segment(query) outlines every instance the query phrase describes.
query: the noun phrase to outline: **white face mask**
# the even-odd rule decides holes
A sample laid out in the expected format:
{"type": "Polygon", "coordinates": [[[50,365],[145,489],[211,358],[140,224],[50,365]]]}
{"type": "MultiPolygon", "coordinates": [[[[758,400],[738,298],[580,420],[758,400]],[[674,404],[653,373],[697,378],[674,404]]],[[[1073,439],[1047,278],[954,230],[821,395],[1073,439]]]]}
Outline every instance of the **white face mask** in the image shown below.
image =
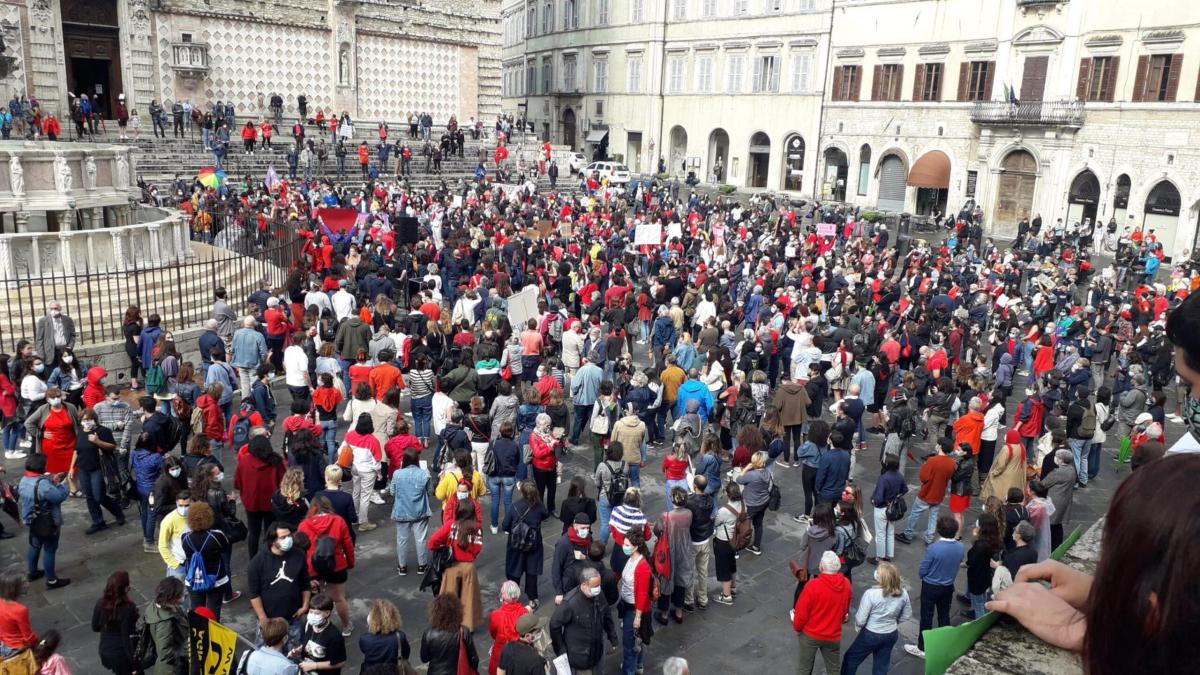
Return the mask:
{"type": "Polygon", "coordinates": [[[457,496],[460,501],[465,500],[469,498],[469,491],[457,491],[457,496]]]}
{"type": "Polygon", "coordinates": [[[279,547],[282,552],[286,552],[291,550],[294,544],[294,540],[291,536],[287,536],[279,541],[279,547]]]}
{"type": "Polygon", "coordinates": [[[221,482],[224,480],[225,476],[224,472],[219,472],[216,476],[216,480],[217,482],[221,482]]]}
{"type": "Polygon", "coordinates": [[[590,528],[586,526],[576,526],[575,529],[577,535],[582,538],[586,538],[589,534],[590,528]]]}
{"type": "Polygon", "coordinates": [[[73,356],[67,355],[63,355],[62,358],[63,363],[68,364],[70,364],[74,361],[73,356]]]}
{"type": "Polygon", "coordinates": [[[602,588],[598,586],[594,587],[588,586],[584,589],[589,597],[597,597],[601,592],[602,588]]]}
{"type": "Polygon", "coordinates": [[[60,406],[62,403],[62,399],[57,397],[49,398],[48,397],[47,401],[51,406],[56,407],[60,406]]]}
{"type": "Polygon", "coordinates": [[[309,625],[315,628],[319,628],[327,623],[328,617],[320,611],[310,611],[307,616],[307,621],[309,625]]]}
{"type": "Polygon", "coordinates": [[[86,431],[90,431],[94,430],[96,426],[96,422],[90,420],[86,420],[81,422],[82,429],[86,431]]]}
{"type": "Polygon", "coordinates": [[[180,476],[182,472],[182,469],[178,467],[173,467],[168,470],[169,475],[174,478],[176,478],[180,476]]]}
{"type": "Polygon", "coordinates": [[[188,512],[189,508],[188,506],[177,506],[176,510],[182,517],[186,517],[188,512]]]}

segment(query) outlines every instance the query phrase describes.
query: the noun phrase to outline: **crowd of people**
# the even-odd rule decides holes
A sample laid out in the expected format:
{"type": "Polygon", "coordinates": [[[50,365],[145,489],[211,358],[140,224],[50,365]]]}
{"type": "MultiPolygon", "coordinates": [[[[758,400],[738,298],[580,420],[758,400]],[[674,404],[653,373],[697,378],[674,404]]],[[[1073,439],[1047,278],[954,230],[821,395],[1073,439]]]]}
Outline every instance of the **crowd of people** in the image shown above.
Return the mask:
{"type": "MultiPolygon", "coordinates": [[[[128,572],[113,572],[92,616],[102,665],[115,673],[181,673],[187,661],[187,608],[219,621],[246,595],[257,625],[248,673],[338,672],[354,658],[370,673],[406,672],[418,658],[433,673],[543,673],[556,655],[575,673],[642,672],[655,635],[715,604],[739,606],[739,567],[761,571],[777,519],[800,532],[799,548],[786,554],[797,582],[790,610],[800,672],[854,672],[870,656],[875,674],[886,672],[903,623],[916,614],[921,630],[948,623],[957,587],[977,617],[990,609],[1007,612],[1053,643],[1082,651],[1091,673],[1184,670],[1198,655],[1183,631],[1196,626],[1195,586],[1184,569],[1197,549],[1186,508],[1169,518],[1149,502],[1162,490],[1186,502],[1199,472],[1200,354],[1196,269],[1181,258],[1165,280],[1093,263],[1076,236],[1051,237],[1032,249],[993,244],[970,213],[948,241],[921,242],[859,217],[853,209],[680,193],[678,184],[640,184],[634,191],[586,176],[581,190],[539,190],[533,182],[500,186],[482,176],[455,189],[420,190],[367,176],[361,189],[313,179],[190,187],[195,205],[235,198],[247,217],[230,225],[252,231],[274,219],[304,242],[285,282],[237,299],[216,287],[211,315],[197,341],[180,344],[158,315],[131,306],[122,319],[133,399],[102,368],[76,359],[74,323],[57,302],[13,356],[0,355],[0,398],[7,458],[26,462],[15,500],[29,535],[26,571],[0,574],[0,655],[48,664],[57,635],[37,633],[20,596],[43,576],[47,590],[66,586],[55,561],[60,538],[93,535],[137,512],[145,553],[161,558],[165,572],[146,607],[133,604],[128,572]],[[1094,582],[1047,560],[1071,519],[1072,496],[1102,474],[1107,445],[1139,470],[1119,487],[1105,526],[1108,545],[1094,582]],[[396,572],[434,593],[416,650],[385,590],[355,613],[346,586],[359,567],[358,540],[389,520],[395,529],[396,572]],[[317,206],[355,207],[363,217],[347,231],[313,217],[317,206]],[[91,523],[85,532],[63,524],[62,504],[74,495],[85,499],[91,523]],[[895,544],[914,546],[919,532],[926,546],[919,569],[901,570],[895,544]],[[1184,437],[1164,459],[1167,422],[1186,425],[1184,437]],[[866,566],[875,583],[855,601],[851,578],[866,566]],[[482,551],[501,546],[503,566],[483,564],[482,551]],[[851,615],[858,633],[844,654],[840,647],[851,615]],[[414,242],[397,224],[410,217],[419,223],[414,242]],[[817,223],[833,223],[835,235],[818,236],[817,223]]],[[[663,661],[663,673],[688,673],[685,660],[663,661]]],[[[1136,257],[1162,255],[1143,239],[1136,257]]],[[[904,650],[923,657],[922,635],[904,650]]]]}

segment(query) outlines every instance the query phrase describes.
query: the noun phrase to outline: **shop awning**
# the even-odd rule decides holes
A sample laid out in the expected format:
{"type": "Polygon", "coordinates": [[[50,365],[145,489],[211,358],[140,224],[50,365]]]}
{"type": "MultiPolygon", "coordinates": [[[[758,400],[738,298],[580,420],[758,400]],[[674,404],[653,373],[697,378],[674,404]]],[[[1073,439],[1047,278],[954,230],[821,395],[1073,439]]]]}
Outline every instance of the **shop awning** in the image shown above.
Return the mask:
{"type": "Polygon", "coordinates": [[[600,143],[608,134],[608,130],[604,129],[593,129],[588,132],[586,139],[586,143],[600,143]]]}
{"type": "Polygon", "coordinates": [[[908,176],[907,185],[922,188],[945,189],[949,188],[950,168],[950,161],[947,155],[939,151],[932,151],[922,156],[913,166],[908,176]]]}

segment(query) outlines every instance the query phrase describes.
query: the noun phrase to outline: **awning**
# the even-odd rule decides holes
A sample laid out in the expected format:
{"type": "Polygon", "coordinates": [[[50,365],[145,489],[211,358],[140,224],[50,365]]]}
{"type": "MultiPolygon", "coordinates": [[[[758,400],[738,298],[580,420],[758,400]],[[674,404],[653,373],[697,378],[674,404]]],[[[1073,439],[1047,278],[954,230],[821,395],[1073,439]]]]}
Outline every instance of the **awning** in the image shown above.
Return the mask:
{"type": "Polygon", "coordinates": [[[586,143],[600,143],[608,134],[608,130],[604,129],[593,129],[588,132],[586,139],[586,143]]]}
{"type": "Polygon", "coordinates": [[[950,166],[950,161],[947,155],[939,151],[932,151],[922,156],[913,166],[908,176],[907,185],[922,188],[945,189],[949,188],[950,166]]]}

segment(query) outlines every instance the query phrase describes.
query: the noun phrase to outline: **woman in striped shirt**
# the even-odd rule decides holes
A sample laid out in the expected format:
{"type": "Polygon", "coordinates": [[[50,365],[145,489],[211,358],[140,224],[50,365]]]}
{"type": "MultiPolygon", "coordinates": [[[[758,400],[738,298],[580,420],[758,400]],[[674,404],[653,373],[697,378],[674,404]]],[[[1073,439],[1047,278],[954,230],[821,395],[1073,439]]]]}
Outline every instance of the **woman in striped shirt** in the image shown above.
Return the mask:
{"type": "Polygon", "coordinates": [[[642,532],[645,540],[651,539],[651,529],[642,510],[642,494],[640,489],[632,486],[626,490],[622,504],[616,507],[612,512],[609,524],[614,543],[610,561],[610,566],[616,574],[620,574],[628,558],[622,550],[627,533],[633,530],[642,532]]]}
{"type": "Polygon", "coordinates": [[[406,376],[406,383],[410,390],[415,435],[420,439],[423,445],[428,445],[428,441],[432,433],[431,425],[432,419],[432,399],[435,388],[435,379],[434,374],[430,367],[430,359],[424,355],[416,359],[415,365],[406,376]]]}

